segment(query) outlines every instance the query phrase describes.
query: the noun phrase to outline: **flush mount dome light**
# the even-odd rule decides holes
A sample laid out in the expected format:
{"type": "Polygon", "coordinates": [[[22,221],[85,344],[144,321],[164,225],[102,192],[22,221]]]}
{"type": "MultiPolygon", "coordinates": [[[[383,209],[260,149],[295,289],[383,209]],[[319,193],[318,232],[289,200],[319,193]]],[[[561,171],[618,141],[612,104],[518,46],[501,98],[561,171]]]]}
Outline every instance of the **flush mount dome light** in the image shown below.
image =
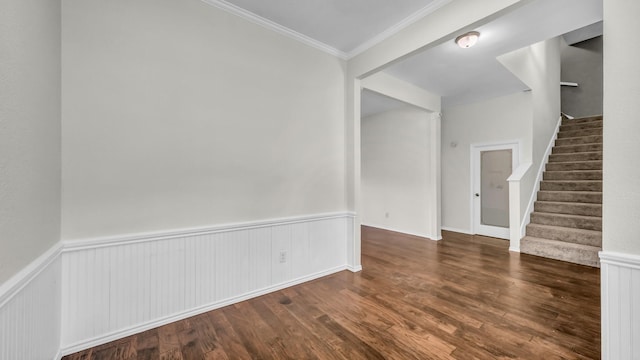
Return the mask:
{"type": "Polygon", "coordinates": [[[475,45],[479,39],[480,33],[476,31],[471,31],[456,37],[455,42],[462,48],[469,48],[475,45]]]}

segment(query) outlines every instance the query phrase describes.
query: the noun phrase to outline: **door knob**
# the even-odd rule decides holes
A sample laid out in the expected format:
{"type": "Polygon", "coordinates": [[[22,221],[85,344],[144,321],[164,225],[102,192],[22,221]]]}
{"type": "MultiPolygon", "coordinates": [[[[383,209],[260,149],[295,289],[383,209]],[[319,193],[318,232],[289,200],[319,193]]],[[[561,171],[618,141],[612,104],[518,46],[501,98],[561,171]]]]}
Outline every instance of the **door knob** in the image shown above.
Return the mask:
{"type": "Polygon", "coordinates": [[[475,193],[475,196],[478,197],[481,195],[479,193],[475,193]]]}

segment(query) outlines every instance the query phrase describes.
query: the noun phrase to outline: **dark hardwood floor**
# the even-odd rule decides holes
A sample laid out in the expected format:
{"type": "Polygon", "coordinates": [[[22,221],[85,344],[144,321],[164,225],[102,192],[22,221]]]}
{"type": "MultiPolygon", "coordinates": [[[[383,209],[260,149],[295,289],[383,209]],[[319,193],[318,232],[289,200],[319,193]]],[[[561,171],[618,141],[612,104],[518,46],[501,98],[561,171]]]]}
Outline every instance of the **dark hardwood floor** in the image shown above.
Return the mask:
{"type": "Polygon", "coordinates": [[[521,254],[508,252],[508,242],[498,239],[444,232],[442,241],[436,242],[364,226],[362,245],[363,272],[354,274],[346,271],[151,330],[69,356],[65,360],[90,359],[408,359],[600,359],[600,284],[599,269],[521,254]]]}

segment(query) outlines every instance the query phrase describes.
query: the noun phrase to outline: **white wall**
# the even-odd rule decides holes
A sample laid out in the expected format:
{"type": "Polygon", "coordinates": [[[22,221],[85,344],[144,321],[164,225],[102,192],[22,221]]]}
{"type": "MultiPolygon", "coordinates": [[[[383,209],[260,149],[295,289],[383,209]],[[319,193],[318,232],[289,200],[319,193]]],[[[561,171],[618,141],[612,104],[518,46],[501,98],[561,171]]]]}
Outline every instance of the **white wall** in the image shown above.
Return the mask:
{"type": "Polygon", "coordinates": [[[68,240],[339,211],[345,209],[344,118],[344,62],[333,57],[196,0],[176,1],[135,1],[65,0],[63,10],[63,206],[62,239],[68,240]]]}
{"type": "Polygon", "coordinates": [[[640,221],[640,190],[637,183],[640,178],[640,144],[638,137],[640,126],[638,119],[640,112],[640,86],[637,80],[640,76],[640,69],[637,65],[640,49],[629,45],[628,35],[640,32],[640,23],[637,18],[640,8],[640,1],[604,1],[604,61],[603,200],[603,250],[601,254],[602,270],[602,359],[640,359],[640,221]]]}
{"type": "Polygon", "coordinates": [[[640,123],[638,119],[640,112],[640,83],[636,80],[640,78],[640,69],[633,59],[640,56],[640,49],[628,45],[628,34],[639,31],[640,25],[635,15],[640,11],[640,3],[628,1],[621,4],[605,1],[604,42],[604,120],[603,144],[604,142],[603,161],[603,249],[607,251],[640,254],[640,190],[638,179],[640,179],[640,142],[637,137],[640,132],[640,123]]]}
{"type": "Polygon", "coordinates": [[[402,108],[362,118],[361,128],[362,150],[362,190],[363,208],[362,221],[364,225],[372,226],[430,238],[437,237],[432,232],[431,216],[432,204],[438,200],[432,198],[430,189],[432,168],[430,152],[430,140],[431,134],[430,115],[427,111],[411,106],[407,106],[402,108]]]}
{"type": "Polygon", "coordinates": [[[581,117],[599,115],[603,113],[602,103],[603,95],[603,37],[599,36],[570,46],[566,44],[563,38],[561,38],[561,53],[562,57],[561,66],[561,77],[562,81],[575,82],[580,85],[576,87],[568,86],[561,86],[561,95],[562,111],[566,114],[576,117],[581,117]]]}
{"type": "Polygon", "coordinates": [[[531,156],[532,116],[532,95],[528,92],[521,92],[480,102],[444,108],[442,124],[442,227],[447,229],[464,232],[470,232],[472,228],[470,221],[470,201],[472,196],[470,186],[471,177],[470,170],[470,150],[471,144],[478,144],[520,140],[522,144],[520,155],[522,162],[530,161],[531,156]]]}
{"type": "Polygon", "coordinates": [[[555,129],[560,115],[560,72],[561,68],[560,43],[560,38],[556,37],[532,45],[501,56],[497,59],[531,89],[533,109],[532,157],[534,170],[538,168],[541,162],[546,161],[543,156],[555,129]]]}
{"type": "Polygon", "coordinates": [[[60,1],[40,0],[3,0],[0,4],[0,47],[0,145],[0,284],[19,271],[58,241],[60,232],[60,22],[60,1]]]}
{"type": "Polygon", "coordinates": [[[60,341],[60,264],[49,250],[58,242],[60,235],[60,116],[61,79],[60,68],[60,2],[51,0],[2,0],[0,4],[0,240],[0,359],[53,359],[58,352],[60,341]]]}

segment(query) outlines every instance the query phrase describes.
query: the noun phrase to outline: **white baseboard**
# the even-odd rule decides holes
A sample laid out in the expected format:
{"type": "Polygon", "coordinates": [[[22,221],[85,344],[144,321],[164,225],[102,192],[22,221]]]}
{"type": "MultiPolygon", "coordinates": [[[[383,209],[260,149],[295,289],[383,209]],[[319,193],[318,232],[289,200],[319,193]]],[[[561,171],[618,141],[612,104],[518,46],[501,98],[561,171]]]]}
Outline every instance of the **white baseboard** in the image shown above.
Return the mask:
{"type": "Polygon", "coordinates": [[[441,229],[447,231],[459,233],[470,235],[474,235],[469,230],[461,229],[452,227],[442,226],[441,229]]]}
{"type": "Polygon", "coordinates": [[[362,226],[365,226],[395,232],[408,235],[419,237],[434,241],[442,240],[441,236],[440,238],[433,236],[424,234],[420,234],[408,231],[396,229],[391,227],[378,225],[368,224],[364,224],[363,222],[362,226]]]}
{"type": "Polygon", "coordinates": [[[601,297],[602,329],[602,359],[607,360],[630,359],[640,359],[640,256],[634,255],[610,252],[600,252],[601,266],[601,297]]]}

